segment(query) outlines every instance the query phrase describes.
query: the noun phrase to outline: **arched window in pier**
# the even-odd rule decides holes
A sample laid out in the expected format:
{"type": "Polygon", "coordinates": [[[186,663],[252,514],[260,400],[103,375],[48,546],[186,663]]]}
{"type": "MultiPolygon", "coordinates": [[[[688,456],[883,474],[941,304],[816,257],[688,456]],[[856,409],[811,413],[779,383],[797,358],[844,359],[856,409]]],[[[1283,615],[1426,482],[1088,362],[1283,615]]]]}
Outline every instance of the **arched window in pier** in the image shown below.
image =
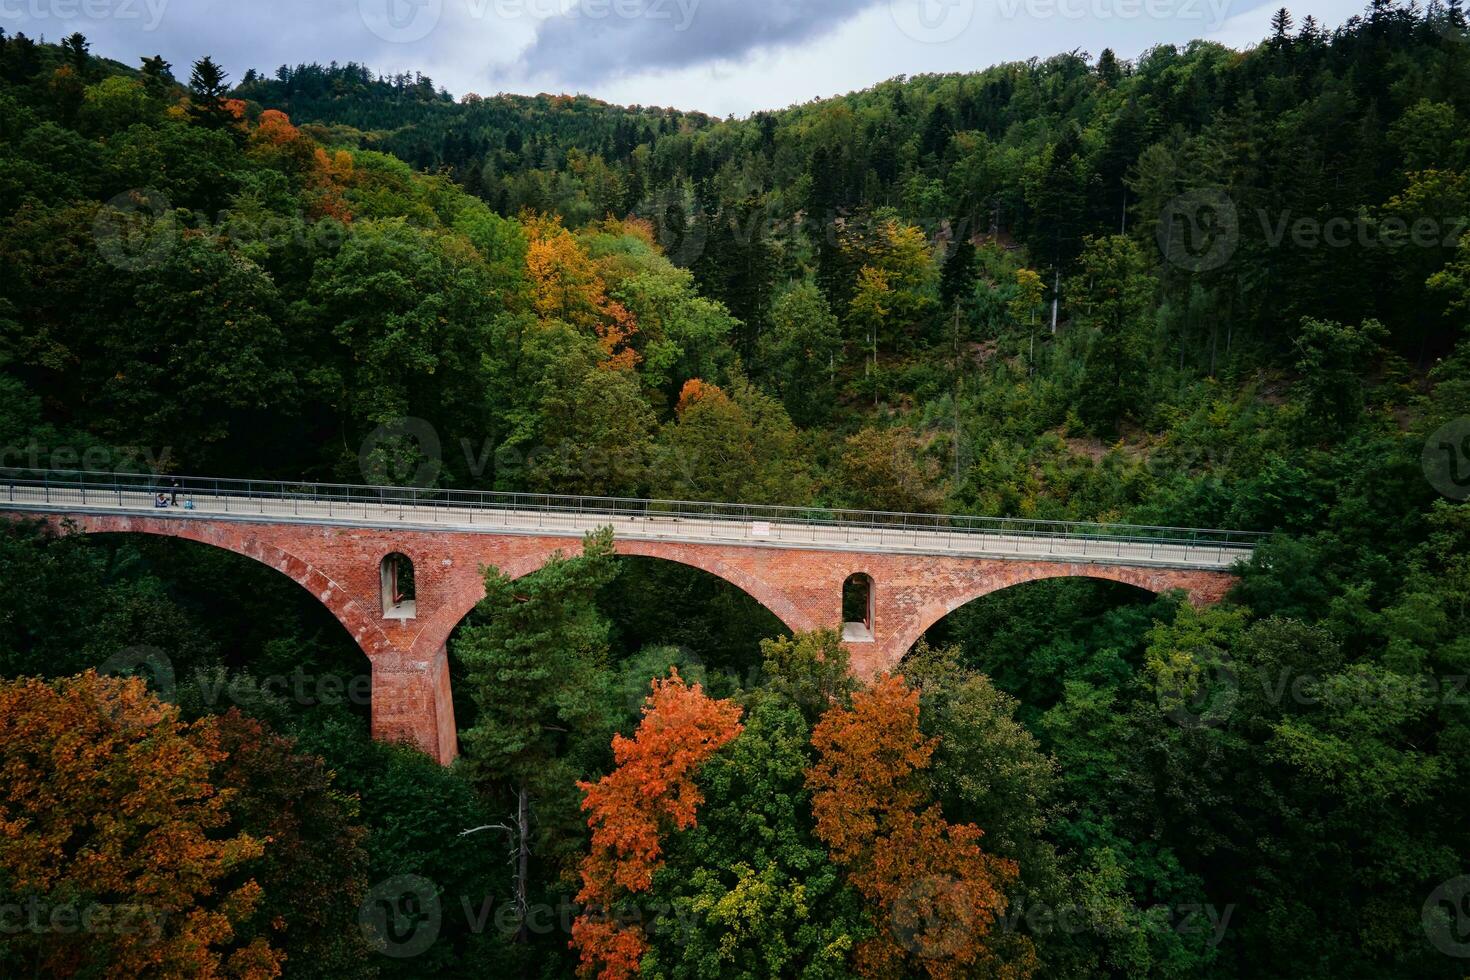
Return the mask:
{"type": "Polygon", "coordinates": [[[872,578],[865,573],[855,573],[847,578],[843,587],[842,605],[843,613],[843,640],[850,642],[871,642],[874,638],[874,594],[872,578]]]}
{"type": "Polygon", "coordinates": [[[392,619],[410,619],[415,617],[416,612],[414,568],[411,559],[400,553],[390,553],[381,561],[380,578],[384,617],[392,619]]]}

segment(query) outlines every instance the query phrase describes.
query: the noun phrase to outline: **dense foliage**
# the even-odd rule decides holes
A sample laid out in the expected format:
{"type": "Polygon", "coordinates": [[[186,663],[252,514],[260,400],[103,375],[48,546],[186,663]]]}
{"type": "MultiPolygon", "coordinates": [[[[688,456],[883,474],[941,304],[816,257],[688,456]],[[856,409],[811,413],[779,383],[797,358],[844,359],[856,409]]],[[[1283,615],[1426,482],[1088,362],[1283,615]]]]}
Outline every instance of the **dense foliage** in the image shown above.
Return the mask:
{"type": "Polygon", "coordinates": [[[54,46],[0,34],[0,465],[197,473],[1248,528],[1271,533],[1224,604],[1209,608],[1082,579],[1018,586],[954,611],[891,677],[861,689],[833,630],[792,637],[737,589],[687,569],[615,557],[606,536],[524,578],[486,570],[486,600],[450,641],[464,759],[450,770],[367,737],[364,658],[324,609],[266,568],[194,545],[79,536],[16,522],[1,529],[0,900],[70,910],[97,903],[178,912],[153,944],[32,932],[0,935],[0,963],[19,972],[570,976],[582,959],[610,976],[1452,977],[1463,973],[1467,712],[1470,616],[1470,344],[1470,37],[1458,2],[1420,9],[1378,0],[1336,31],[1280,11],[1255,49],[1157,46],[1133,62],[1079,52],[967,74],[895,79],[856,94],[734,120],[560,96],[451,98],[422,77],[379,79],[360,66],[291,68],[230,83],[207,57],[182,81],[157,57],[134,69],[92,56],[80,34],[54,46]]]}

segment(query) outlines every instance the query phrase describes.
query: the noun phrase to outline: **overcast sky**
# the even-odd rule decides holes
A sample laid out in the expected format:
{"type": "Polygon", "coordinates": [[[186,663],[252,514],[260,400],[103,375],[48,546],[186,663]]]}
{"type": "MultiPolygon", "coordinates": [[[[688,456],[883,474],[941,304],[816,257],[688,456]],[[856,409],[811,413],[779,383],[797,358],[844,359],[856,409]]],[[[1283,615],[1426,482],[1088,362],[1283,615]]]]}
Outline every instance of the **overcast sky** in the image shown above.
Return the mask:
{"type": "MultiPolygon", "coordinates": [[[[1078,49],[1097,55],[1105,46],[1128,58],[1157,43],[1206,38],[1242,48],[1264,37],[1274,0],[0,0],[0,28],[53,40],[77,30],[92,38],[94,52],[135,64],[142,55],[162,54],[185,79],[190,61],[209,53],[237,79],[250,67],[269,72],[282,63],[360,61],[383,73],[420,70],[458,96],[471,92],[582,92],[617,103],[671,106],[737,116],[859,89],[895,75],[982,69],[992,64],[1078,49]]],[[[1330,27],[1361,11],[1362,0],[1310,0],[1290,8],[1298,20],[1310,13],[1330,27]]]]}

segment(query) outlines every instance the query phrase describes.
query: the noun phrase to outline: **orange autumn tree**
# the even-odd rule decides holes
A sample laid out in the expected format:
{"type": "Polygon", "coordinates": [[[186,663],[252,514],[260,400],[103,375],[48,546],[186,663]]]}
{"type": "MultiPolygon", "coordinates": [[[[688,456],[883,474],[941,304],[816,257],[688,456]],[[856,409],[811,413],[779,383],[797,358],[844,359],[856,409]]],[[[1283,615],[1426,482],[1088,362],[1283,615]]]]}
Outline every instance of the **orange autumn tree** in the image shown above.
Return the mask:
{"type": "Polygon", "coordinates": [[[251,155],[269,165],[291,173],[306,174],[313,170],[315,146],[314,142],[293,125],[286,114],[278,110],[269,109],[262,112],[248,138],[251,155]]]}
{"type": "Polygon", "coordinates": [[[351,210],[344,194],[344,188],[350,184],[354,174],[353,158],[347,151],[339,150],[329,153],[293,124],[286,113],[272,108],[261,112],[254,128],[249,133],[250,154],[268,165],[299,176],[305,188],[309,215],[314,219],[330,217],[346,223],[352,220],[351,210]]]}
{"type": "Polygon", "coordinates": [[[668,679],[655,679],[633,739],[617,735],[612,740],[616,768],[595,783],[579,783],[592,832],[591,848],[580,864],[582,887],[577,900],[593,908],[579,916],[573,925],[571,945],[580,951],[579,975],[604,980],[618,980],[636,975],[648,941],[639,926],[620,924],[610,913],[617,902],[649,889],[662,860],[662,838],[670,831],[694,827],[696,808],[704,800],[693,778],[702,763],[741,733],[740,707],[731,701],[707,698],[699,684],[687,685],[672,667],[668,679]]]}
{"type": "Polygon", "coordinates": [[[729,404],[729,399],[725,392],[719,387],[695,378],[686,382],[681,390],[676,407],[676,413],[681,416],[692,407],[702,403],[707,405],[722,406],[729,404]]]}
{"type": "Polygon", "coordinates": [[[837,705],[827,711],[811,732],[818,759],[806,773],[818,835],[859,893],[871,904],[877,935],[856,950],[855,967],[861,976],[889,976],[921,969],[931,977],[948,979],[972,975],[981,963],[987,976],[1029,977],[1036,963],[1030,944],[1019,940],[1004,963],[986,943],[992,926],[1007,905],[1002,889],[1017,878],[1016,863],[986,854],[979,846],[982,830],[972,824],[950,824],[943,816],[924,778],[938,741],[924,736],[919,728],[919,694],[897,677],[883,675],[867,690],[854,693],[850,709],[837,705]]]}
{"type": "Polygon", "coordinates": [[[41,923],[52,924],[59,910],[71,928],[27,929],[6,938],[10,949],[24,957],[36,975],[163,976],[268,978],[279,975],[282,956],[262,938],[230,951],[236,925],[246,922],[263,896],[255,880],[238,881],[241,866],[263,854],[263,843],[244,834],[228,835],[230,794],[210,784],[211,769],[224,759],[213,720],[182,724],[178,710],[157,700],[141,680],[106,678],[90,673],[49,682],[33,678],[0,682],[0,901],[37,911],[41,923]]]}
{"type": "Polygon", "coordinates": [[[630,339],[637,330],[636,318],[625,306],[608,296],[606,284],[595,262],[583,246],[562,224],[559,216],[523,212],[520,219],[529,237],[526,260],[533,309],[542,320],[559,320],[596,334],[603,351],[602,367],[617,370],[631,370],[641,358],[630,345],[630,339]]]}

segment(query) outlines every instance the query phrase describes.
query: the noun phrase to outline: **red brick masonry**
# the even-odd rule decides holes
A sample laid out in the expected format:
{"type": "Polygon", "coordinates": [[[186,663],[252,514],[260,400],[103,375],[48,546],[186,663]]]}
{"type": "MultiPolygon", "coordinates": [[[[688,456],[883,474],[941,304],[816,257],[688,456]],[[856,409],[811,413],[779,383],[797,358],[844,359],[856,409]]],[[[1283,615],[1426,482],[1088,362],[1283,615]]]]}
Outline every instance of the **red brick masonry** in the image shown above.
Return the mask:
{"type": "MultiPolygon", "coordinates": [[[[251,557],[280,571],[310,591],[342,622],[370,659],[372,670],[372,729],[375,739],[409,741],[446,764],[458,751],[445,646],[452,631],[483,595],[482,566],[494,565],[516,578],[540,567],[554,551],[578,553],[581,542],[573,538],[462,531],[387,530],[197,518],[83,514],[49,517],[53,523],[69,522],[89,533],[142,533],[177,537],[209,544],[251,557]],[[408,620],[384,619],[380,594],[379,563],[392,551],[409,556],[415,569],[416,617],[408,620]]],[[[980,596],[1019,583],[1052,577],[1082,576],[1113,580],[1157,592],[1182,588],[1197,604],[1218,601],[1235,580],[1230,573],[1113,565],[816,550],[745,545],[626,540],[615,542],[618,553],[667,559],[705,570],[743,589],[795,631],[839,625],[843,582],[852,574],[864,572],[874,581],[874,642],[850,643],[854,671],[865,677],[895,666],[927,629],[949,612],[980,596]]]]}

